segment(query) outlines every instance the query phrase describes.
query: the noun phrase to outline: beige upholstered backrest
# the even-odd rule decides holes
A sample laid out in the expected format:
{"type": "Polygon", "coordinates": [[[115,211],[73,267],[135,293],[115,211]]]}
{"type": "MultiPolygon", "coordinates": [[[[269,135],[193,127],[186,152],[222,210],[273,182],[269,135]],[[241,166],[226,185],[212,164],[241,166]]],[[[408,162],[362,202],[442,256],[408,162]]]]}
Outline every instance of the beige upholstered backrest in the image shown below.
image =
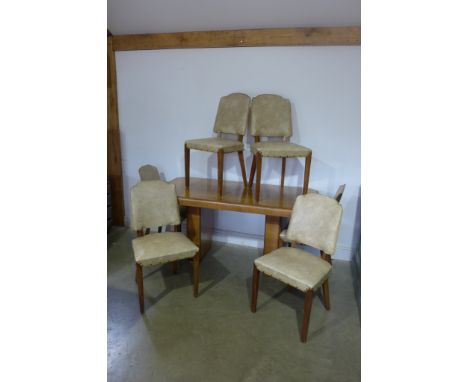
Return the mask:
{"type": "Polygon", "coordinates": [[[176,192],[175,191],[175,185],[159,180],[150,180],[137,183],[137,184],[131,188],[131,225],[132,229],[137,230],[144,228],[150,228],[168,225],[176,225],[180,224],[180,218],[176,192]]]}
{"type": "Polygon", "coordinates": [[[247,127],[250,104],[250,98],[248,95],[240,93],[233,93],[226,96],[222,97],[219,103],[217,114],[214,127],[214,131],[218,133],[245,135],[247,127]]]}
{"type": "Polygon", "coordinates": [[[342,207],[335,199],[315,193],[309,193],[309,194],[298,196],[295,202],[287,233],[288,240],[305,244],[321,250],[327,254],[332,255],[335,251],[340,226],[342,217],[342,207]]]}
{"type": "Polygon", "coordinates": [[[140,179],[141,181],[156,180],[160,180],[160,177],[158,169],[154,166],[147,164],[148,165],[144,165],[139,168],[139,173],[140,179]]]}
{"type": "Polygon", "coordinates": [[[277,95],[265,94],[256,96],[252,99],[251,110],[251,120],[250,125],[252,136],[277,137],[290,137],[292,134],[291,111],[291,106],[289,100],[277,95]]]}

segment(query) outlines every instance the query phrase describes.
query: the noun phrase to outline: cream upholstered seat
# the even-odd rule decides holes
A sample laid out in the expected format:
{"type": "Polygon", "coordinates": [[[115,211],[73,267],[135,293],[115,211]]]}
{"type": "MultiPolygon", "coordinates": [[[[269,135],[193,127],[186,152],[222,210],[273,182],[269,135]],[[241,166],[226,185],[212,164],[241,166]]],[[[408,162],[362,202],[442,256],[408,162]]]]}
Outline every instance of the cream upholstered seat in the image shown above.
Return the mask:
{"type": "MultiPolygon", "coordinates": [[[[161,180],[158,168],[152,165],[148,164],[147,164],[140,167],[139,170],[140,181],[161,180]]],[[[183,206],[179,206],[179,213],[180,211],[181,220],[185,219],[187,215],[187,208],[183,206]]],[[[162,231],[162,226],[158,227],[158,232],[162,231]]],[[[148,227],[147,229],[147,233],[150,233],[150,229],[148,227]]],[[[175,229],[180,230],[180,226],[175,229]]]]}
{"type": "Polygon", "coordinates": [[[143,266],[151,266],[192,257],[198,251],[198,247],[186,237],[183,233],[177,232],[167,232],[156,235],[148,235],[134,239],[132,243],[135,259],[136,262],[143,266]]]}
{"type": "Polygon", "coordinates": [[[301,341],[306,343],[312,301],[315,290],[322,286],[323,299],[326,309],[330,309],[328,281],[328,276],[331,269],[330,255],[334,254],[342,217],[342,207],[335,199],[316,193],[311,193],[298,196],[294,205],[290,223],[287,233],[287,240],[311,246],[320,250],[321,256],[319,257],[300,249],[283,247],[254,260],[252,288],[252,301],[251,308],[252,312],[256,312],[259,273],[262,272],[304,292],[305,292],[304,315],[301,332],[301,341]]]}
{"type": "Polygon", "coordinates": [[[263,256],[255,260],[255,264],[258,270],[304,292],[310,289],[315,289],[322,284],[331,269],[331,265],[327,262],[322,260],[320,257],[314,256],[307,252],[294,248],[281,247],[275,250],[266,256],[263,256]]]}
{"type": "Polygon", "coordinates": [[[287,142],[271,141],[265,141],[263,142],[254,143],[250,146],[252,154],[257,154],[257,152],[261,153],[265,157],[278,157],[280,158],[305,157],[311,154],[311,150],[306,147],[299,145],[287,142]]]}
{"type": "Polygon", "coordinates": [[[193,293],[196,298],[198,294],[199,266],[199,248],[180,232],[170,232],[145,234],[147,228],[169,225],[180,225],[180,220],[175,185],[159,180],[150,180],[140,182],[131,188],[131,227],[137,231],[138,237],[133,240],[132,244],[136,265],[136,281],[138,285],[140,309],[141,314],[144,310],[144,295],[142,267],[161,264],[168,262],[173,262],[184,259],[193,258],[193,293]]]}
{"type": "Polygon", "coordinates": [[[278,95],[268,94],[261,94],[252,99],[250,118],[250,127],[252,136],[254,136],[255,142],[250,147],[253,158],[249,181],[249,187],[251,188],[253,184],[253,180],[256,172],[256,182],[255,197],[257,201],[259,200],[261,183],[262,167],[262,157],[269,157],[282,158],[281,187],[283,187],[284,183],[286,163],[286,158],[306,157],[305,163],[303,189],[303,194],[307,193],[312,155],[312,150],[304,146],[288,142],[292,134],[291,109],[291,104],[288,100],[278,95]],[[284,141],[261,141],[261,137],[282,137],[284,141]]]}
{"type": "Polygon", "coordinates": [[[218,138],[208,138],[204,139],[199,139],[191,140],[186,142],[186,146],[190,149],[200,150],[201,151],[216,152],[220,150],[224,150],[224,153],[237,152],[244,149],[244,147],[242,142],[224,139],[218,138]]]}
{"type": "Polygon", "coordinates": [[[250,105],[250,96],[240,93],[233,93],[221,98],[218,107],[217,114],[213,130],[219,136],[211,138],[187,140],[185,144],[185,185],[188,190],[190,186],[190,150],[195,150],[211,152],[216,152],[218,161],[218,192],[221,196],[223,185],[223,176],[224,154],[229,153],[237,152],[238,154],[244,186],[248,186],[247,185],[243,152],[244,148],[242,141],[246,132],[250,105]],[[234,140],[223,138],[223,134],[237,135],[238,139],[234,140]]]}
{"type": "MultiPolygon", "coordinates": [[[[340,202],[346,186],[345,184],[339,186],[335,194],[334,198],[339,204],[340,202]]],[[[287,229],[283,229],[280,234],[280,238],[283,243],[286,243],[293,244],[293,242],[290,242],[287,237],[287,229]]],[[[317,193],[319,191],[313,190],[309,190],[309,192],[313,192],[317,193]]]]}

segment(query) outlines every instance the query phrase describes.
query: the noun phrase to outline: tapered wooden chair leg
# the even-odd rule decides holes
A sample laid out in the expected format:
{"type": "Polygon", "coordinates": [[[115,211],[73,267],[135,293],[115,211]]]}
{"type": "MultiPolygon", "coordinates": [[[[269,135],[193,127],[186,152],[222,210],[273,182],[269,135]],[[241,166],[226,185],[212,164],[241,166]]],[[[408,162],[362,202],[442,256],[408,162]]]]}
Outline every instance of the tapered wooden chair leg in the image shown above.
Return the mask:
{"type": "Polygon", "coordinates": [[[193,260],[193,293],[194,297],[198,297],[199,278],[200,258],[200,254],[201,253],[197,252],[194,257],[193,260]]]}
{"type": "Polygon", "coordinates": [[[224,156],[224,152],[223,150],[219,150],[217,153],[218,165],[218,195],[222,196],[223,186],[223,176],[224,156]]]}
{"type": "Polygon", "coordinates": [[[256,156],[254,155],[253,157],[250,174],[249,181],[249,185],[248,183],[249,188],[252,188],[254,176],[255,176],[256,166],[256,156]]]}
{"type": "Polygon", "coordinates": [[[282,157],[282,162],[281,179],[281,188],[285,187],[284,186],[285,173],[286,163],[286,157],[284,157],[283,159],[282,157]]]}
{"type": "Polygon", "coordinates": [[[173,274],[177,274],[178,270],[178,261],[173,261],[172,264],[172,270],[173,274]]]}
{"type": "Polygon", "coordinates": [[[184,149],[185,167],[185,186],[188,190],[189,187],[190,181],[190,149],[186,146],[184,146],[185,150],[184,149]]]}
{"type": "Polygon", "coordinates": [[[262,155],[259,153],[257,153],[256,156],[256,162],[257,170],[256,181],[255,198],[257,202],[259,200],[261,183],[262,167],[262,155]]]}
{"type": "MultiPolygon", "coordinates": [[[[137,237],[141,237],[145,235],[145,230],[143,229],[141,229],[136,231],[137,235],[137,237]]],[[[135,281],[138,285],[138,265],[137,263],[137,267],[135,271],[135,281]]],[[[141,277],[143,280],[143,275],[141,270],[141,277]]],[[[149,233],[148,230],[150,229],[147,229],[146,232],[149,233]]]]}
{"type": "Polygon", "coordinates": [[[310,172],[310,168],[312,156],[312,154],[309,154],[306,158],[305,162],[304,177],[303,190],[303,194],[306,194],[308,191],[309,180],[310,172]]]}
{"type": "MultiPolygon", "coordinates": [[[[323,302],[326,309],[326,310],[330,310],[330,304],[329,287],[328,278],[323,282],[322,286],[322,290],[323,302]]],[[[331,265],[332,263],[331,256],[323,251],[320,251],[320,255],[322,259],[326,261],[331,265]]]]}
{"type": "Polygon", "coordinates": [[[137,263],[136,266],[136,279],[138,287],[139,303],[140,309],[140,313],[144,313],[144,295],[143,280],[142,267],[141,265],[137,263]]]}
{"type": "Polygon", "coordinates": [[[313,295],[314,294],[313,290],[308,290],[305,295],[304,309],[304,313],[302,326],[301,333],[301,342],[305,343],[307,340],[308,330],[310,318],[311,309],[312,305],[313,295]]]}
{"type": "Polygon", "coordinates": [[[252,291],[251,306],[251,310],[254,314],[256,311],[259,282],[259,272],[255,265],[255,263],[253,267],[252,284],[252,291]]]}
{"type": "Polygon", "coordinates": [[[330,310],[330,301],[329,290],[329,286],[328,279],[324,281],[322,285],[322,293],[324,305],[326,310],[330,310]]]}
{"type": "Polygon", "coordinates": [[[247,187],[246,171],[245,166],[243,151],[239,151],[238,154],[240,164],[244,187],[247,187]]]}

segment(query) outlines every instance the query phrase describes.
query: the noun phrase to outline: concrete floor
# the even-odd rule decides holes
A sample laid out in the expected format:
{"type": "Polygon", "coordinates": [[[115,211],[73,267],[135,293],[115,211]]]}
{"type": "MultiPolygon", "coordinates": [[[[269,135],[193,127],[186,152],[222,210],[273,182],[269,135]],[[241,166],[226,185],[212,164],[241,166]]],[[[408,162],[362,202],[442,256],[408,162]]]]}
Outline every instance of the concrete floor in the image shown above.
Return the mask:
{"type": "Polygon", "coordinates": [[[195,299],[192,294],[191,267],[187,261],[182,263],[178,274],[173,275],[169,264],[144,270],[145,314],[140,316],[138,305],[137,290],[134,280],[134,264],[131,246],[132,233],[126,229],[113,228],[108,237],[108,381],[341,381],[360,381],[360,318],[354,294],[350,262],[334,261],[330,280],[331,310],[326,312],[320,299],[314,297],[307,344],[302,344],[299,339],[304,297],[299,291],[289,292],[281,282],[261,276],[257,312],[253,315],[249,309],[252,265],[260,250],[253,248],[215,243],[201,264],[199,297],[195,299]]]}

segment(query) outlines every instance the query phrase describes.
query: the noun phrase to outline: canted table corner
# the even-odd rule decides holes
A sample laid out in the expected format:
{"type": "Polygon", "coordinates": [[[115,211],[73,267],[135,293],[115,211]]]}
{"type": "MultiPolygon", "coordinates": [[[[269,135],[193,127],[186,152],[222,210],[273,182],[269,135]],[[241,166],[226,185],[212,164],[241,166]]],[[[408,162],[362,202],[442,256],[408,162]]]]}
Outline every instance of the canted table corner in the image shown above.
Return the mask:
{"type": "Polygon", "coordinates": [[[284,187],[262,184],[259,200],[255,201],[255,196],[251,189],[245,188],[243,182],[224,181],[223,194],[219,196],[217,190],[217,181],[212,179],[190,178],[190,189],[185,189],[185,181],[183,177],[172,179],[171,183],[175,184],[179,205],[187,207],[187,235],[197,246],[201,246],[201,208],[258,214],[265,215],[264,245],[263,253],[269,253],[280,246],[281,218],[289,218],[296,198],[303,191],[301,187],[284,187]]]}

